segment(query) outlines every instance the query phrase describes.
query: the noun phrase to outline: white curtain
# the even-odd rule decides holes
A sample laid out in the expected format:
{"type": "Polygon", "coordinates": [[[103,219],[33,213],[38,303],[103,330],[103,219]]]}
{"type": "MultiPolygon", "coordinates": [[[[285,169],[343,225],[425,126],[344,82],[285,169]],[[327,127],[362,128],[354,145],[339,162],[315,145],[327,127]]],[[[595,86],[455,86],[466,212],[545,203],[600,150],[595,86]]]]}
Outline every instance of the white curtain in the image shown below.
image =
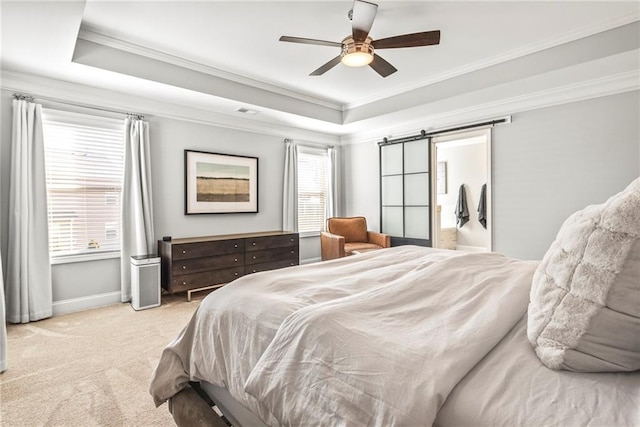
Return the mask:
{"type": "Polygon", "coordinates": [[[126,117],[125,122],[125,165],[122,196],[121,272],[121,302],[130,301],[131,297],[130,256],[154,254],[154,234],[152,204],[149,128],[148,123],[136,117],[126,117]]]}
{"type": "Polygon", "coordinates": [[[6,314],[4,292],[3,270],[2,265],[2,256],[0,250],[0,323],[0,372],[4,372],[7,368],[7,346],[6,323],[6,314]]]}
{"type": "Polygon", "coordinates": [[[285,153],[284,176],[283,199],[283,218],[282,229],[286,231],[298,232],[298,208],[297,159],[297,145],[293,140],[285,139],[285,153]]]}
{"type": "Polygon", "coordinates": [[[6,371],[7,367],[7,347],[6,324],[5,306],[4,291],[3,272],[1,258],[2,258],[0,253],[0,323],[0,372],[6,371]]]}
{"type": "Polygon", "coordinates": [[[5,289],[7,320],[13,323],[24,323],[52,316],[52,286],[48,236],[47,206],[41,105],[21,99],[13,99],[13,112],[9,199],[7,272],[5,289]]]}
{"type": "Polygon", "coordinates": [[[327,218],[338,216],[340,216],[340,181],[341,177],[340,170],[340,154],[339,147],[329,147],[328,152],[330,163],[329,187],[326,214],[327,218]]]}

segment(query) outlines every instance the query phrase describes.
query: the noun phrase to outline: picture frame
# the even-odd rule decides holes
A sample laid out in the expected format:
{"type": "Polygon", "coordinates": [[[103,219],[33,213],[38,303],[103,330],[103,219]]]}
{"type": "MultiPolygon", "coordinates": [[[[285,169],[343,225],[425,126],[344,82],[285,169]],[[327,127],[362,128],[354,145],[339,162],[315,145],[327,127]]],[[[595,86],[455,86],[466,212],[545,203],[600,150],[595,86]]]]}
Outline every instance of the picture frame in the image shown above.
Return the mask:
{"type": "Polygon", "coordinates": [[[437,175],[436,173],[437,181],[436,179],[437,185],[437,194],[447,194],[447,161],[437,162],[436,168],[437,175]]]}
{"type": "Polygon", "coordinates": [[[258,213],[258,158],[254,157],[190,150],[184,150],[185,154],[185,215],[202,214],[241,213],[258,213]]]}

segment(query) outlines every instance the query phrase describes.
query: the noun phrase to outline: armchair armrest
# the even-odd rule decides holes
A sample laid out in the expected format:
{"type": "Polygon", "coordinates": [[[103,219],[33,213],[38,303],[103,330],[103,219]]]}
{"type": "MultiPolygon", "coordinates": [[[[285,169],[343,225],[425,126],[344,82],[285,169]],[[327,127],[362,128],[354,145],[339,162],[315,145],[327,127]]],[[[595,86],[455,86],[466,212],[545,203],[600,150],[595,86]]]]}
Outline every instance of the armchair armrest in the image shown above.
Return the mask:
{"type": "Polygon", "coordinates": [[[386,248],[390,247],[390,235],[372,231],[368,231],[367,233],[368,235],[368,239],[369,243],[373,243],[384,248],[386,248]]]}
{"type": "Polygon", "coordinates": [[[337,235],[322,231],[320,234],[321,244],[321,250],[322,260],[328,260],[343,257],[345,256],[345,251],[344,247],[345,243],[345,237],[337,235]]]}

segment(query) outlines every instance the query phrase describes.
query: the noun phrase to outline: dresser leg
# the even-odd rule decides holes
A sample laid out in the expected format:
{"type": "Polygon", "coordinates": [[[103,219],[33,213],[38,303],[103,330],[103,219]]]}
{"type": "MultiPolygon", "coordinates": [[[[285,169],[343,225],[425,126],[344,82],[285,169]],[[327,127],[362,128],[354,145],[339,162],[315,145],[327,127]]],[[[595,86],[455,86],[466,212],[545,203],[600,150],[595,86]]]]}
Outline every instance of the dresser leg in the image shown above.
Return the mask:
{"type": "Polygon", "coordinates": [[[187,301],[190,302],[191,300],[191,295],[193,292],[197,292],[207,290],[218,288],[224,286],[224,284],[217,284],[215,285],[214,285],[187,290],[187,301]]]}

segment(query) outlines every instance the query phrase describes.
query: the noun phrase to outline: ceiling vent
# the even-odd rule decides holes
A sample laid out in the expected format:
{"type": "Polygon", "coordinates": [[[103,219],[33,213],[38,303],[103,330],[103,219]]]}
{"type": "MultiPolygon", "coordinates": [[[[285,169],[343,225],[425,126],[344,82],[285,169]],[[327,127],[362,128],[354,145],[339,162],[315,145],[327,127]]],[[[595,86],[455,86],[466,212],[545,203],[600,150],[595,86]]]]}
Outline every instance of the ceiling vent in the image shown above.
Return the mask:
{"type": "Polygon", "coordinates": [[[246,114],[253,115],[257,114],[259,112],[256,110],[250,109],[243,107],[241,107],[236,110],[236,111],[240,113],[246,114]]]}

